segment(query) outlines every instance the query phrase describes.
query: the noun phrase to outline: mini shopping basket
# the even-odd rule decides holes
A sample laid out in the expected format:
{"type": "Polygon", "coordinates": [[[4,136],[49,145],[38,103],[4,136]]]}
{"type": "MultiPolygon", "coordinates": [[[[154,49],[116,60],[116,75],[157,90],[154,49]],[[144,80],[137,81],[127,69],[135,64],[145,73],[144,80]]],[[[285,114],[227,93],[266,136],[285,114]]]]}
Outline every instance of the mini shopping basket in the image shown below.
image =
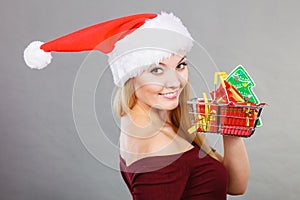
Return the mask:
{"type": "Polygon", "coordinates": [[[238,91],[232,85],[228,83],[224,80],[227,74],[223,72],[219,73],[216,73],[215,78],[214,84],[217,85],[219,75],[220,79],[220,87],[211,92],[212,99],[208,99],[206,94],[203,92],[203,98],[193,98],[187,102],[189,107],[189,112],[192,116],[192,120],[193,126],[187,131],[190,133],[196,132],[203,133],[216,133],[224,135],[228,135],[242,137],[250,137],[255,131],[256,126],[259,119],[265,103],[255,104],[251,102],[246,102],[238,91]]]}

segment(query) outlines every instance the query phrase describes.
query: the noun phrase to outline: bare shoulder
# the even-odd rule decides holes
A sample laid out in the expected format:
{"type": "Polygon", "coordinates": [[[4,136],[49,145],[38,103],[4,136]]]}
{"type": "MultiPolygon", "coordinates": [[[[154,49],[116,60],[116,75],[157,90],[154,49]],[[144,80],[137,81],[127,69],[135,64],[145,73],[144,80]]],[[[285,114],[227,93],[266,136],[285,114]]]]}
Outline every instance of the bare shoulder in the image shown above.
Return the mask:
{"type": "Polygon", "coordinates": [[[181,153],[193,148],[193,145],[191,144],[185,139],[181,137],[176,133],[173,131],[171,127],[167,127],[159,132],[159,134],[151,144],[150,147],[151,152],[158,155],[169,155],[181,153]]]}
{"type": "MultiPolygon", "coordinates": [[[[157,124],[153,125],[153,123],[147,124],[148,123],[147,119],[137,119],[140,124],[137,124],[130,119],[129,116],[125,116],[121,121],[121,132],[120,143],[121,149],[123,149],[125,153],[123,155],[130,153],[137,154],[143,154],[144,157],[148,156],[161,155],[168,155],[180,153],[189,150],[194,146],[178,135],[173,131],[171,127],[166,126],[157,124]]],[[[136,159],[142,155],[135,155],[136,159]]]]}

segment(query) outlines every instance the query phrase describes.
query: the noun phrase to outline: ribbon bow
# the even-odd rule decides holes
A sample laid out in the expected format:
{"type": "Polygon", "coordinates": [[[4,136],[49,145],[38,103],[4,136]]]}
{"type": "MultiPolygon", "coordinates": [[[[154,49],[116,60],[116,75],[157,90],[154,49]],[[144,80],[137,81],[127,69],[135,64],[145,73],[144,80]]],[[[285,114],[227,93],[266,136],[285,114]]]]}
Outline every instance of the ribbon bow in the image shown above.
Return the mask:
{"type": "MultiPolygon", "coordinates": [[[[254,119],[255,120],[257,116],[258,112],[256,110],[252,109],[249,107],[247,108],[243,108],[243,111],[246,115],[246,126],[250,126],[250,120],[250,119],[254,119]],[[252,116],[254,113],[254,117],[252,116]]],[[[251,103],[247,103],[247,106],[251,106],[251,103]]],[[[254,125],[252,124],[251,124],[252,127],[254,125]]]]}

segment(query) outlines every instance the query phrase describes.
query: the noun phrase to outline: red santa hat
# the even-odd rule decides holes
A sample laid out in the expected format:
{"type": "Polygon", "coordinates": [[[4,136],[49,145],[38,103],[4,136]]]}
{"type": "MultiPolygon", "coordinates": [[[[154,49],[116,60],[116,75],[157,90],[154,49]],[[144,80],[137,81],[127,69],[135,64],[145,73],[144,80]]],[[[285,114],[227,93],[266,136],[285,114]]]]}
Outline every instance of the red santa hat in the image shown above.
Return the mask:
{"type": "Polygon", "coordinates": [[[74,32],[45,43],[38,41],[33,42],[24,50],[24,59],[26,63],[30,68],[41,69],[47,66],[52,60],[51,52],[77,52],[95,50],[100,51],[108,55],[108,60],[115,84],[121,88],[128,79],[139,75],[146,69],[153,64],[157,64],[164,59],[169,57],[174,53],[178,53],[179,51],[188,52],[193,46],[193,39],[188,31],[179,18],[170,13],[170,14],[163,12],[159,14],[148,13],[132,15],[111,20],[94,25],[74,32]]]}

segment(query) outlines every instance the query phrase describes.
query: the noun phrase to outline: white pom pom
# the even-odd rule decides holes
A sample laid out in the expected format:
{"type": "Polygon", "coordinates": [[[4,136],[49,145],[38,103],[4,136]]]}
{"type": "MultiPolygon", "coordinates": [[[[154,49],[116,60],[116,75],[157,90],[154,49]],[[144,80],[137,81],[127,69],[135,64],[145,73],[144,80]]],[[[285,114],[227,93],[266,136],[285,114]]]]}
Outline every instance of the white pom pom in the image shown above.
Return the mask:
{"type": "Polygon", "coordinates": [[[42,44],[44,44],[45,43],[39,41],[35,41],[31,43],[30,43],[26,49],[24,51],[24,59],[27,65],[31,68],[37,69],[41,69],[47,66],[51,61],[52,57],[50,52],[46,52],[41,49],[40,48],[42,44]]]}

